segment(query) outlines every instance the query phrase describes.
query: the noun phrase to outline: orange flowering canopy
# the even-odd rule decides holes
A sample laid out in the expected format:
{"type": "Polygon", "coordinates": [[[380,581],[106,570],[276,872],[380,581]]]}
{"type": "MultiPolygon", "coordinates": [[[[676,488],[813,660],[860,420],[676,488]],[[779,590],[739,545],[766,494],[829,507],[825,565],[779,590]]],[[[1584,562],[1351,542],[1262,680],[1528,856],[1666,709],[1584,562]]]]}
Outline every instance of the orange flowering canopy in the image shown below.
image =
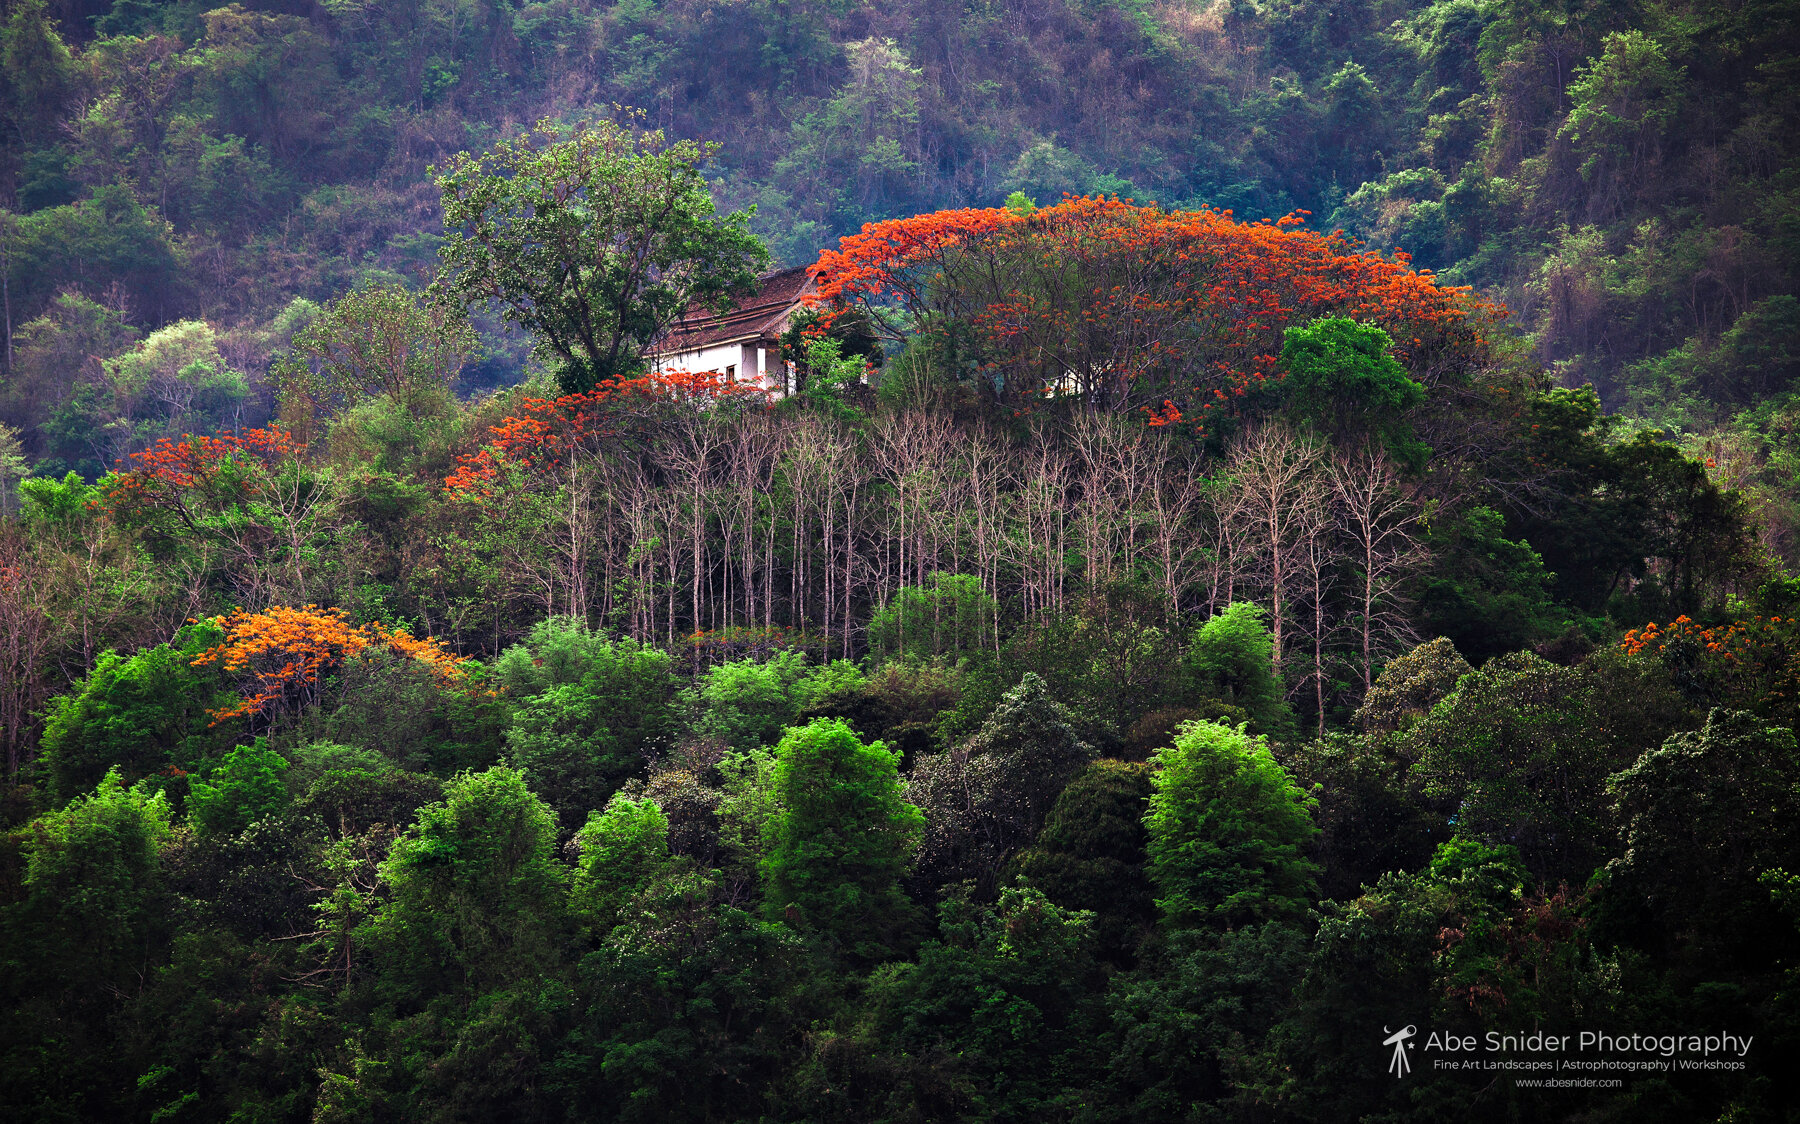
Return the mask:
{"type": "Polygon", "coordinates": [[[162,438],[150,449],[131,455],[119,470],[102,481],[102,502],[111,514],[144,518],[159,512],[174,514],[190,524],[204,513],[230,507],[254,498],[262,489],[271,468],[297,456],[297,448],[286,431],[274,428],[247,430],[240,435],[203,436],[185,435],[178,439],[162,438]]]}
{"type": "Polygon", "coordinates": [[[1652,656],[1668,664],[1683,685],[1704,695],[1709,703],[1748,709],[1790,724],[1800,720],[1800,618],[1775,616],[1759,616],[1708,627],[1682,616],[1667,624],[1652,623],[1625,633],[1620,646],[1627,654],[1652,656]]]}
{"type": "Polygon", "coordinates": [[[971,338],[996,398],[1020,405],[1035,395],[1078,394],[1091,409],[1142,409],[1154,424],[1197,423],[1278,374],[1283,330],[1329,313],[1377,323],[1394,338],[1396,357],[1414,373],[1473,367],[1486,355],[1486,332],[1503,310],[1410,267],[1407,256],[1367,253],[1343,236],[1302,231],[1298,215],[1264,223],[1239,223],[1226,211],[1173,212],[1106,198],[1073,198],[1025,216],[1002,209],[948,211],[867,225],[817,262],[820,302],[839,309],[855,305],[896,307],[915,332],[959,327],[971,338]]]}
{"type": "Polygon", "coordinates": [[[254,613],[241,610],[213,619],[225,638],[192,661],[193,666],[218,666],[238,680],[242,701],[234,707],[211,712],[215,722],[242,715],[269,718],[316,703],[322,679],[349,659],[374,648],[385,647],[395,655],[416,660],[443,684],[463,678],[465,658],[453,655],[438,640],[418,640],[403,630],[389,630],[378,624],[352,625],[339,609],[277,607],[254,613]]]}
{"type": "Polygon", "coordinates": [[[657,407],[678,405],[700,410],[730,401],[765,404],[765,390],[728,380],[723,371],[702,372],[660,372],[632,380],[607,380],[591,391],[552,399],[526,398],[518,415],[508,417],[490,429],[487,442],[477,452],[459,458],[457,470],[446,479],[446,487],[452,492],[470,497],[492,496],[508,479],[553,477],[563,463],[596,453],[604,443],[618,440],[642,428],[657,407]]]}

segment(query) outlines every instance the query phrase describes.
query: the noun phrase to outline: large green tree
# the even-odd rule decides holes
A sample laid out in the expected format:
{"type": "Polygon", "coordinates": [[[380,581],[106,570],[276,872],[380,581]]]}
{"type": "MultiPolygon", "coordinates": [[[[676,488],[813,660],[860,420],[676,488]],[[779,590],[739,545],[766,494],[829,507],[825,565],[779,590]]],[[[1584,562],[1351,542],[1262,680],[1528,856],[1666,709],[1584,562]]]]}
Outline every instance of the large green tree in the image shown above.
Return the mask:
{"type": "Polygon", "coordinates": [[[1639,904],[1657,924],[1633,934],[1641,940],[1652,932],[1693,962],[1724,965],[1796,950],[1796,932],[1777,921],[1767,885],[1789,888],[1800,869],[1800,787],[1793,772],[1797,751],[1795,732],[1741,711],[1714,709],[1701,730],[1678,733],[1608,780],[1606,787],[1622,830],[1623,852],[1609,867],[1613,891],[1639,904]]]}
{"type": "Polygon", "coordinates": [[[369,937],[399,994],[410,1002],[442,993],[474,994],[531,979],[553,965],[566,911],[567,868],[555,860],[556,822],[549,808],[530,792],[520,771],[497,765],[483,772],[462,774],[447,784],[444,801],[423,807],[413,825],[396,842],[379,872],[390,894],[367,928],[369,937]]]}
{"type": "Polygon", "coordinates": [[[1149,868],[1163,915],[1172,925],[1235,928],[1252,921],[1298,917],[1315,893],[1319,868],[1305,853],[1318,832],[1310,816],[1313,800],[1300,791],[1270,752],[1266,740],[1225,724],[1201,721],[1188,724],[1178,734],[1172,747],[1158,751],[1149,811],[1147,815],[1149,868]]]}
{"type": "Polygon", "coordinates": [[[770,827],[771,845],[761,864],[768,912],[863,960],[882,959],[904,934],[912,911],[898,884],[911,861],[923,820],[920,810],[903,800],[896,755],[880,743],[866,746],[843,720],[820,719],[789,732],[777,748],[772,786],[779,806],[770,827]]]}
{"type": "Polygon", "coordinates": [[[720,146],[684,140],[670,144],[660,131],[643,132],[605,120],[564,128],[547,119],[526,135],[502,141],[485,155],[458,154],[437,181],[442,192],[447,236],[441,248],[440,286],[464,304],[496,303],[508,320],[529,329],[566,392],[584,392],[603,380],[637,375],[645,349],[694,302],[722,310],[734,295],[747,290],[768,260],[767,250],[746,230],[750,212],[736,211],[718,218],[702,170],[720,146]]]}

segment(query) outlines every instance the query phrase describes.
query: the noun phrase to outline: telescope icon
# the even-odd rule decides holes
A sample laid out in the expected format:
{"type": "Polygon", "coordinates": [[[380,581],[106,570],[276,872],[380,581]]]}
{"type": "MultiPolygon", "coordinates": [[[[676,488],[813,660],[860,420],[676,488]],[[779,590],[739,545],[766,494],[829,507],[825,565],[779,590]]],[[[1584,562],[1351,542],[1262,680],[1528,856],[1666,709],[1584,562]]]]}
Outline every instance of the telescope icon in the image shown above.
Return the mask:
{"type": "Polygon", "coordinates": [[[1410,1069],[1406,1041],[1418,1033],[1415,1025],[1407,1025],[1397,1031],[1390,1031],[1384,1025],[1383,1030],[1389,1035],[1382,1043],[1386,1046],[1392,1046],[1394,1051],[1389,1070],[1398,1078],[1403,1077],[1410,1069]]]}

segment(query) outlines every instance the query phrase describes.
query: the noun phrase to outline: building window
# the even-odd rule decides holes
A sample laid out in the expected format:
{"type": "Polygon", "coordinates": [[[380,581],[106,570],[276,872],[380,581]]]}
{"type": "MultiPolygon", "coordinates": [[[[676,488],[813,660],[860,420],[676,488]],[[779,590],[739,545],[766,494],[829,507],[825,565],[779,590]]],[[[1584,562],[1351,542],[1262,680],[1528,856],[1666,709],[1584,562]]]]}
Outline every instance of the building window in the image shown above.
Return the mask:
{"type": "Polygon", "coordinates": [[[726,372],[727,382],[734,384],[736,380],[736,373],[737,369],[736,365],[727,365],[726,372]]]}

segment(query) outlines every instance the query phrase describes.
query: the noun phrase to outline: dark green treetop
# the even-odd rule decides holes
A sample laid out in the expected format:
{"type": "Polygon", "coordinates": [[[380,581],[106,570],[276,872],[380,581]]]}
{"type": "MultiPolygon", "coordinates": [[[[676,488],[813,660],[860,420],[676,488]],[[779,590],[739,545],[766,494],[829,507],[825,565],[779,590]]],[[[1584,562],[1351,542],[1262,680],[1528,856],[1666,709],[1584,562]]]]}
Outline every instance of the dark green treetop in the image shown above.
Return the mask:
{"type": "Polygon", "coordinates": [[[440,252],[440,287],[465,304],[496,302],[508,320],[530,330],[566,393],[585,392],[604,380],[637,375],[645,348],[695,301],[720,310],[752,285],[769,254],[747,228],[750,212],[737,211],[718,219],[701,169],[719,146],[687,140],[668,144],[661,131],[643,132],[607,120],[564,127],[546,118],[527,134],[501,142],[483,156],[459,153],[436,180],[442,192],[447,235],[440,252]]]}

